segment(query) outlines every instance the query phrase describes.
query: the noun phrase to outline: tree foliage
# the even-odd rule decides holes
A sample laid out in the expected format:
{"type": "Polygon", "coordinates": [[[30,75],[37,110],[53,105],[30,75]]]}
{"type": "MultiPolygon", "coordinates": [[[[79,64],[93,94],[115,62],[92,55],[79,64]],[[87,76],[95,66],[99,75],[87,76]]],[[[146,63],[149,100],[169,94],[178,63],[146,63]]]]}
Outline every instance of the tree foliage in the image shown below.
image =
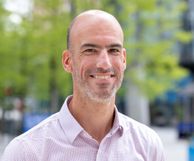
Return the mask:
{"type": "Polygon", "coordinates": [[[66,1],[62,0],[46,0],[42,1],[36,0],[32,1],[33,7],[26,15],[19,15],[22,20],[18,25],[10,21],[9,16],[14,12],[7,11],[3,6],[3,2],[0,3],[0,54],[1,58],[0,61],[1,65],[0,70],[1,75],[0,80],[0,96],[2,97],[11,93],[22,97],[31,96],[41,100],[51,100],[52,111],[56,111],[57,100],[71,93],[72,89],[71,82],[71,76],[64,72],[61,62],[62,51],[66,49],[66,32],[71,19],[83,10],[94,8],[102,9],[112,13],[118,18],[123,27],[125,35],[125,46],[127,50],[128,68],[126,72],[126,82],[131,81],[139,87],[149,98],[153,98],[167,89],[171,87],[176,80],[181,78],[186,73],[178,65],[178,54],[177,41],[183,41],[185,42],[190,41],[190,34],[181,31],[180,16],[186,7],[184,0],[172,0],[168,1],[152,0],[148,1],[142,0],[103,0],[99,1],[89,0],[85,1],[79,0],[66,1]]]}
{"type": "Polygon", "coordinates": [[[165,92],[167,89],[176,87],[174,85],[176,81],[187,74],[186,70],[182,69],[178,64],[179,60],[179,49],[178,42],[187,42],[191,41],[191,34],[183,31],[181,28],[181,15],[185,10],[187,6],[184,1],[168,0],[163,1],[157,0],[143,1],[145,0],[132,0],[128,1],[122,0],[120,1],[112,0],[110,4],[112,5],[112,11],[119,19],[124,29],[125,37],[125,46],[127,49],[128,68],[126,72],[127,78],[125,86],[127,86],[127,83],[131,83],[137,85],[142,92],[149,98],[152,99],[161,94],[165,92]]]}

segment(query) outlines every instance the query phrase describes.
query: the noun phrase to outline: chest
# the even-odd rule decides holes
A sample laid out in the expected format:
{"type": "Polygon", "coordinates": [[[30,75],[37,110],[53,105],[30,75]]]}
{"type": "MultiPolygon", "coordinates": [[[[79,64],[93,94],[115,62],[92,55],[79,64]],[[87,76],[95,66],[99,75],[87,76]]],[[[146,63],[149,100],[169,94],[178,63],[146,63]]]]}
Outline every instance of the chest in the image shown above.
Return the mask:
{"type": "Polygon", "coordinates": [[[58,144],[55,142],[51,143],[51,142],[44,146],[42,147],[46,147],[48,148],[43,148],[38,151],[37,150],[37,155],[38,161],[146,161],[143,154],[142,150],[131,143],[130,142],[123,139],[107,139],[106,141],[102,142],[99,146],[95,146],[95,144],[80,140],[79,143],[78,143],[74,145],[66,143],[62,143],[58,144]]]}

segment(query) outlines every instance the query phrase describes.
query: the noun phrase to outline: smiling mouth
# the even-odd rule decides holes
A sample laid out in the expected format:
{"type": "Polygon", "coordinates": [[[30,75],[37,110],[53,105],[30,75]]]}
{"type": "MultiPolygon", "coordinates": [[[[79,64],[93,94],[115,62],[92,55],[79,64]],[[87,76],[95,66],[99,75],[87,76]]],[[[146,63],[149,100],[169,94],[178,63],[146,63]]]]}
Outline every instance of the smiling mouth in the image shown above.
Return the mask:
{"type": "Polygon", "coordinates": [[[111,78],[115,76],[116,75],[113,74],[109,75],[90,75],[90,77],[97,79],[107,79],[111,78]]]}

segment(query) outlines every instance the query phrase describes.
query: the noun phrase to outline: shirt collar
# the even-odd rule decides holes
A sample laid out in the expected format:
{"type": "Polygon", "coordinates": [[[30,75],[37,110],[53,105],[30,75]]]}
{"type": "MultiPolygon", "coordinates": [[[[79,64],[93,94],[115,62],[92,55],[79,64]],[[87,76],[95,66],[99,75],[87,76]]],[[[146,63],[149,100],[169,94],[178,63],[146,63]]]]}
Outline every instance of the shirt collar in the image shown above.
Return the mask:
{"type": "MultiPolygon", "coordinates": [[[[62,128],[65,134],[70,142],[73,143],[77,136],[84,130],[74,117],[72,115],[69,110],[68,105],[69,102],[72,97],[73,96],[68,96],[65,101],[59,113],[59,120],[62,128]]],[[[120,136],[122,136],[125,125],[124,122],[120,116],[121,115],[119,111],[118,112],[116,105],[115,108],[115,116],[113,126],[111,130],[110,131],[111,134],[113,134],[119,131],[120,136]]]]}
{"type": "Polygon", "coordinates": [[[120,118],[120,113],[115,105],[115,114],[114,119],[113,126],[110,132],[113,134],[117,132],[118,131],[119,131],[121,136],[122,136],[124,128],[124,121],[123,123],[121,116],[120,118]]]}
{"type": "Polygon", "coordinates": [[[83,129],[80,125],[72,115],[69,110],[68,105],[68,103],[72,96],[68,96],[65,101],[59,113],[59,120],[62,128],[65,134],[70,142],[73,143],[73,142],[83,129]]]}

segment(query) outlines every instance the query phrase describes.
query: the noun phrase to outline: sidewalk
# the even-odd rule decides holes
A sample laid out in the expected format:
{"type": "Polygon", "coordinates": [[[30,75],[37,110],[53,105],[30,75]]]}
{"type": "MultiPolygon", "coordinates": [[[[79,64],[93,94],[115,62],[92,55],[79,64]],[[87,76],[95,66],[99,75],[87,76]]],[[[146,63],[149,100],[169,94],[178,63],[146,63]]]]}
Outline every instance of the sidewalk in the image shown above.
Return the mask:
{"type": "Polygon", "coordinates": [[[163,143],[166,157],[166,161],[188,161],[188,149],[189,141],[187,140],[182,139],[178,139],[176,129],[170,128],[166,128],[160,127],[162,128],[157,127],[153,127],[153,129],[157,132],[161,139],[163,143]]]}

